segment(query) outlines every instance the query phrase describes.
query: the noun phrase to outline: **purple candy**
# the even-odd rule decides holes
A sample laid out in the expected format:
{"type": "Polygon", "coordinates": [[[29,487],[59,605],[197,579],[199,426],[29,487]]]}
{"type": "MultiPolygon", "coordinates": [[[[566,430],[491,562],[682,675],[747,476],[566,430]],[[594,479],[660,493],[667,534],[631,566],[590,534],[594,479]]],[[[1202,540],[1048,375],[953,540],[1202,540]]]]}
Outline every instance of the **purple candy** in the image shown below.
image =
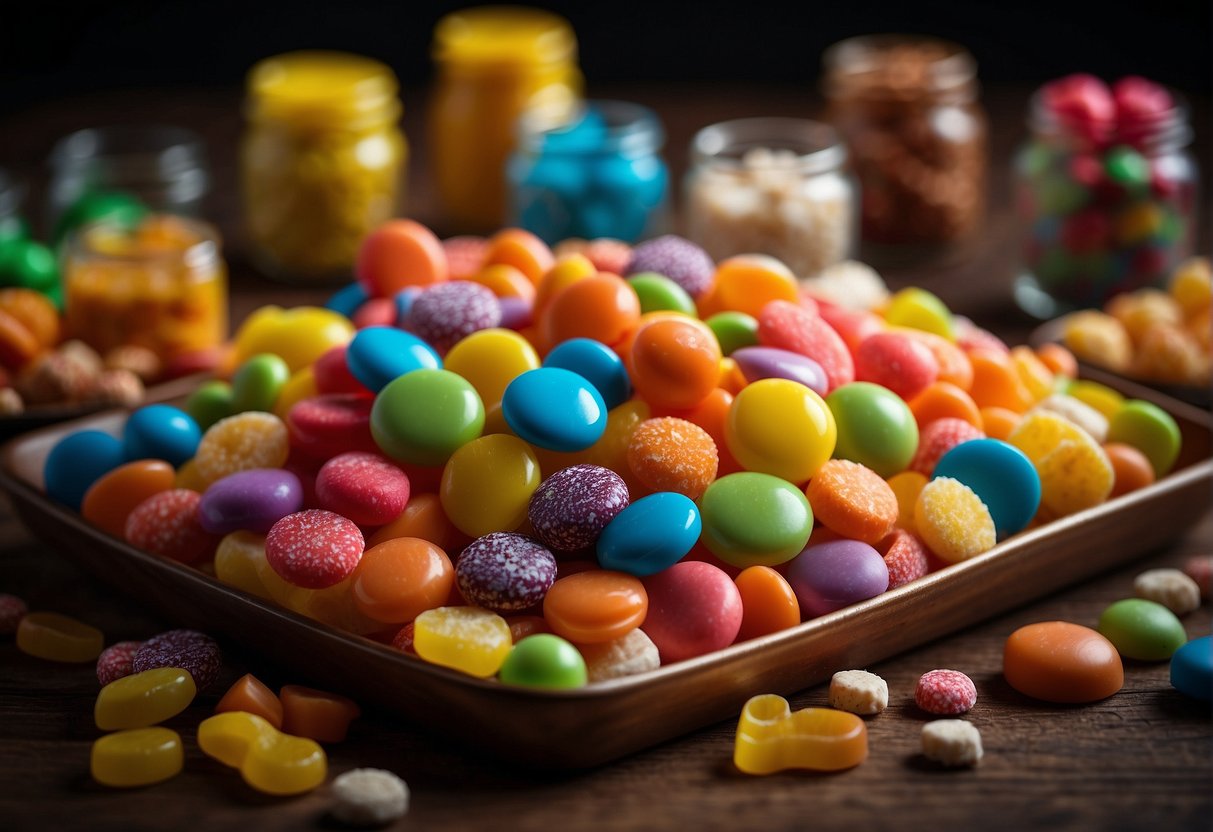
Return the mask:
{"type": "Polygon", "coordinates": [[[853,540],[837,540],[810,546],[802,551],[790,564],[786,576],[798,599],[805,617],[819,616],[881,594],[888,588],[888,569],[881,555],[868,544],[853,540]]]}
{"type": "Polygon", "coordinates": [[[762,379],[771,378],[787,379],[801,383],[823,397],[829,392],[828,379],[820,364],[811,358],[786,350],[768,347],[755,346],[736,349],[730,354],[748,383],[762,379]]]}
{"type": "Polygon", "coordinates": [[[180,668],[189,672],[193,679],[197,690],[201,691],[210,685],[218,675],[221,665],[221,655],[217,643],[208,636],[200,632],[189,630],[173,630],[158,635],[144,642],[135,654],[132,663],[132,672],[137,673],[158,668],[180,668]]]}
{"type": "Polygon", "coordinates": [[[444,353],[460,340],[473,332],[498,326],[502,318],[501,306],[495,295],[486,286],[468,281],[451,281],[431,286],[419,294],[413,301],[405,318],[405,329],[423,339],[439,352],[444,353]]]}
{"type": "Polygon", "coordinates": [[[629,504],[630,498],[626,484],[619,475],[601,466],[582,464],[559,470],[544,480],[532,496],[529,506],[528,515],[536,536],[550,549],[560,552],[573,552],[593,546],[607,524],[629,504]]]}
{"type": "Polygon", "coordinates": [[[304,497],[302,484],[294,473],[280,469],[253,469],[234,473],[213,483],[202,495],[198,509],[200,526],[211,534],[223,534],[243,530],[266,533],[279,519],[302,509],[304,497]]]}
{"type": "Polygon", "coordinates": [[[477,539],[462,552],[454,567],[460,592],[467,601],[496,612],[511,612],[526,609],[540,603],[556,579],[557,565],[554,555],[534,539],[514,533],[496,532],[477,539]]]}
{"type": "Polygon", "coordinates": [[[644,272],[657,272],[678,284],[694,298],[699,298],[711,287],[715,271],[715,265],[710,256],[697,244],[676,235],[665,235],[639,244],[632,250],[632,258],[626,270],[626,276],[644,272]]]}
{"type": "Polygon", "coordinates": [[[534,311],[531,302],[524,298],[513,296],[507,296],[498,299],[501,313],[500,327],[517,331],[531,325],[534,320],[534,311]]]}

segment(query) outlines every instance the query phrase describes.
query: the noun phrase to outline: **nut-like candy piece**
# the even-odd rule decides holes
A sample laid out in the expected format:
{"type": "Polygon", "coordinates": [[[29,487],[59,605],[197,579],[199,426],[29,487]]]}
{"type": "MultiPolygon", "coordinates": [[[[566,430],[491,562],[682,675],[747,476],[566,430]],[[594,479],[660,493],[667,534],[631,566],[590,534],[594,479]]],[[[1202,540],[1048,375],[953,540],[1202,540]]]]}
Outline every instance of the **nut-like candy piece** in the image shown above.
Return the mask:
{"type": "Polygon", "coordinates": [[[334,780],[331,787],[334,800],[332,815],[338,821],[349,825],[368,826],[382,825],[400,818],[408,811],[409,789],[403,780],[388,770],[369,768],[360,768],[343,773],[334,780]]]}
{"type": "Polygon", "coordinates": [[[828,696],[829,706],[861,715],[876,714],[885,710],[888,704],[888,686],[884,679],[872,673],[861,670],[848,670],[835,673],[831,680],[828,696]]]}
{"type": "Polygon", "coordinates": [[[1178,569],[1161,568],[1148,570],[1138,575],[1134,581],[1134,593],[1137,597],[1157,602],[1165,606],[1178,616],[1182,616],[1199,608],[1201,603],[1200,587],[1193,578],[1178,569]]]}
{"type": "Polygon", "coordinates": [[[970,766],[976,765],[983,755],[983,750],[980,733],[974,725],[966,720],[954,719],[943,719],[932,721],[924,725],[921,733],[923,754],[928,758],[949,767],[970,766]]]}

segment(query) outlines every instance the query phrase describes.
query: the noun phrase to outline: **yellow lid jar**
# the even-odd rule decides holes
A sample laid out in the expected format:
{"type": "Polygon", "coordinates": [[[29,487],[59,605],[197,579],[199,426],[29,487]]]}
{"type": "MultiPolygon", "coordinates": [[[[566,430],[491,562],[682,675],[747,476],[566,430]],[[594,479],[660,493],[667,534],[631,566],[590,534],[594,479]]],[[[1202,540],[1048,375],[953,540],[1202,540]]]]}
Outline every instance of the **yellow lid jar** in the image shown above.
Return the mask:
{"type": "Polygon", "coordinates": [[[401,112],[397,80],[389,67],[371,59],[341,52],[301,51],[269,58],[255,65],[247,77],[247,126],[241,154],[241,173],[246,221],[254,261],[270,275],[292,282],[321,283],[348,280],[359,243],[369,231],[395,214],[403,195],[407,142],[398,125],[401,112]]]}
{"type": "Polygon", "coordinates": [[[577,111],[583,83],[577,64],[577,43],[570,23],[555,14],[531,8],[500,6],[473,8],[453,13],[440,20],[434,31],[433,56],[438,71],[428,119],[431,160],[445,229],[455,233],[491,231],[504,223],[507,213],[506,163],[515,146],[520,117],[525,116],[532,125],[542,120],[554,126],[568,121],[577,111]]]}

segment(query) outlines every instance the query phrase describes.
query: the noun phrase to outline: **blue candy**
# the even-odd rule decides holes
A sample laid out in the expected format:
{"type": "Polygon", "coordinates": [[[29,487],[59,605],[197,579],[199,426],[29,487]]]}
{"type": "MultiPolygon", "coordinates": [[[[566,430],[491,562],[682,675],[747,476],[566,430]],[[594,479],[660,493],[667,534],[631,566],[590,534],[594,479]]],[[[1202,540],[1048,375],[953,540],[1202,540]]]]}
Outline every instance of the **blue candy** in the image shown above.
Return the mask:
{"type": "Polygon", "coordinates": [[[396,322],[398,326],[403,324],[407,317],[415,299],[420,295],[422,291],[421,287],[411,286],[398,291],[393,298],[396,310],[396,322]]]}
{"type": "Polygon", "coordinates": [[[994,521],[999,539],[1003,539],[1025,528],[1035,515],[1041,499],[1041,482],[1035,467],[1025,454],[1017,448],[1001,440],[984,438],[961,443],[944,454],[935,467],[932,478],[949,477],[957,480],[972,489],[987,507],[994,521]]]}
{"type": "Polygon", "coordinates": [[[624,572],[640,577],[656,574],[677,562],[693,548],[702,530],[702,523],[698,506],[686,496],[675,492],[657,492],[633,502],[611,520],[600,535],[596,545],[598,563],[605,569],[624,572]]]}
{"type": "Polygon", "coordinates": [[[358,381],[373,392],[378,392],[395,379],[411,371],[421,369],[442,369],[442,361],[437,352],[423,340],[405,331],[385,326],[372,326],[359,331],[347,346],[346,359],[349,370],[358,381]]]}
{"type": "Polygon", "coordinates": [[[46,460],[43,471],[44,486],[47,493],[51,498],[78,511],[88,488],[102,476],[126,461],[123,444],[119,439],[97,430],[84,430],[67,435],[53,447],[46,460]]]}
{"type": "Polygon", "coordinates": [[[609,411],[630,398],[632,390],[626,368],[622,360],[615,351],[598,341],[586,338],[575,338],[559,343],[544,359],[543,366],[561,368],[574,372],[586,379],[594,386],[602,397],[609,411]]]}
{"type": "Polygon", "coordinates": [[[325,304],[326,308],[336,312],[348,318],[352,318],[357,309],[369,299],[366,289],[360,282],[353,282],[336,291],[325,304]]]}
{"type": "Polygon", "coordinates": [[[1213,636],[1205,636],[1188,641],[1172,654],[1170,666],[1170,674],[1171,684],[1182,693],[1191,697],[1205,701],[1213,700],[1213,636]]]}
{"type": "Polygon", "coordinates": [[[166,461],[175,468],[195,456],[203,432],[194,418],[181,409],[165,404],[153,404],[135,410],[128,419],[124,428],[123,437],[126,460],[155,459],[166,461]]]}
{"type": "Polygon", "coordinates": [[[522,373],[507,386],[502,399],[502,414],[509,426],[520,439],[545,449],[566,452],[581,450],[593,445],[604,433],[607,422],[607,409],[602,396],[592,383],[577,373],[557,367],[542,367],[522,373]]]}

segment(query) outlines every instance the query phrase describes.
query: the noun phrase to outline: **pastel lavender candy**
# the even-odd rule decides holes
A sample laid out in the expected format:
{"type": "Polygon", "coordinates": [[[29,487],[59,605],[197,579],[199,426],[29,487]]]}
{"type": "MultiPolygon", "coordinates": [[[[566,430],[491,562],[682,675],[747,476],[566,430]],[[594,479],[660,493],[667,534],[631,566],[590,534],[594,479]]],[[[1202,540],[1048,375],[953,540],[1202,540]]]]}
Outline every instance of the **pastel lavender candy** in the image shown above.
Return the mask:
{"type": "Polygon", "coordinates": [[[180,668],[189,672],[194,681],[197,690],[201,691],[210,685],[218,675],[222,660],[218,644],[207,635],[197,631],[181,629],[165,632],[153,637],[142,644],[136,652],[131,663],[131,672],[136,673],[158,668],[180,668]]]}
{"type": "Polygon", "coordinates": [[[819,616],[886,592],[889,580],[888,569],[881,555],[870,545],[856,540],[836,540],[807,547],[790,564],[786,576],[798,599],[805,617],[819,616]]]}
{"type": "Polygon", "coordinates": [[[634,249],[625,276],[645,272],[654,272],[668,278],[679,285],[694,298],[698,298],[711,287],[715,270],[715,266],[710,256],[700,247],[691,241],[676,235],[666,235],[640,243],[634,249]]]}
{"type": "Polygon", "coordinates": [[[559,470],[544,480],[534,493],[529,504],[528,515],[537,538],[550,549],[560,552],[573,552],[594,546],[604,527],[631,502],[627,486],[618,474],[601,466],[582,464],[559,470]]]}
{"type": "Polygon", "coordinates": [[[467,281],[450,281],[428,287],[414,299],[405,318],[405,329],[423,339],[439,352],[444,353],[460,340],[473,332],[498,326],[503,315],[500,304],[493,292],[483,285],[467,281]]]}
{"type": "Polygon", "coordinates": [[[460,592],[467,601],[490,610],[503,613],[526,609],[540,603],[556,579],[557,571],[556,559],[550,551],[530,537],[509,532],[495,532],[477,539],[460,553],[455,566],[455,574],[460,592]]]}
{"type": "Polygon", "coordinates": [[[532,305],[526,298],[507,296],[498,299],[501,312],[500,326],[507,329],[520,330],[533,324],[533,310],[532,305]]]}
{"type": "Polygon", "coordinates": [[[215,534],[224,534],[241,530],[265,533],[281,518],[300,510],[303,506],[304,494],[302,483],[294,473],[281,469],[252,469],[232,474],[213,483],[202,495],[198,510],[200,524],[205,531],[215,534]]]}
{"type": "Polygon", "coordinates": [[[730,354],[748,383],[769,378],[787,379],[801,383],[823,397],[829,392],[828,379],[821,365],[811,358],[786,350],[769,347],[754,346],[736,349],[730,354]]]}

